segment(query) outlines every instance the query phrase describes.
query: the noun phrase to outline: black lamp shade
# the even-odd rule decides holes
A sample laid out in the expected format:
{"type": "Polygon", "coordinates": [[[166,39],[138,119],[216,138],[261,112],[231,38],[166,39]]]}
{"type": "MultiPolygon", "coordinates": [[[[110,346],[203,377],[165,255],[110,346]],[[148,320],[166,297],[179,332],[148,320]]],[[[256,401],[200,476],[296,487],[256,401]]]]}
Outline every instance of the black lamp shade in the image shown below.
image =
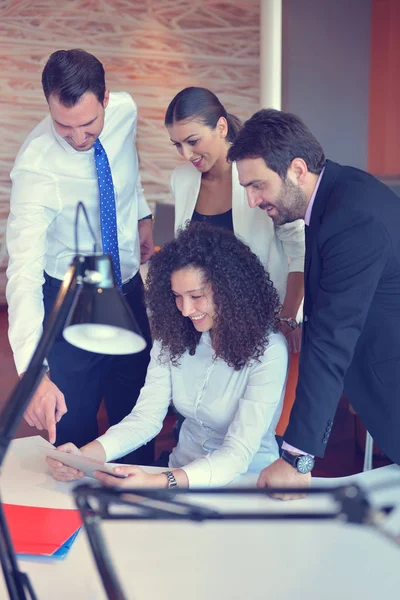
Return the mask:
{"type": "Polygon", "coordinates": [[[63,335],[68,342],[82,349],[103,354],[121,355],[140,352],[147,346],[128,304],[114,284],[111,262],[108,256],[104,256],[91,257],[83,278],[83,285],[76,295],[64,328],[63,335]]]}

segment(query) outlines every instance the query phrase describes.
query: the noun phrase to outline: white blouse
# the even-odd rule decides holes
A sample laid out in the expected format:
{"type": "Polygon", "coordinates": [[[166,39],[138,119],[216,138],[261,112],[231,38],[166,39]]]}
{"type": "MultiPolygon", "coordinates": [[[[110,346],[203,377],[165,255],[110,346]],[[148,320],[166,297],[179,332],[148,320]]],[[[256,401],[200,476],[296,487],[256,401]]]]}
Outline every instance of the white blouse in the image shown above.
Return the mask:
{"type": "Polygon", "coordinates": [[[159,359],[160,347],[159,341],[154,343],[145,384],[132,412],[98,439],[105,451],[108,461],[125,455],[153,439],[160,431],[171,400],[176,408],[185,418],[180,431],[179,442],[170,455],[169,467],[174,468],[183,468],[188,477],[190,487],[224,486],[245,472],[257,473],[278,458],[278,448],[275,438],[275,428],[280,416],[284,395],[288,362],[288,352],[285,337],[279,333],[271,333],[269,344],[263,356],[237,372],[220,358],[215,359],[209,333],[204,333],[193,357],[187,352],[181,357],[179,366],[173,366],[168,358],[159,359]]]}

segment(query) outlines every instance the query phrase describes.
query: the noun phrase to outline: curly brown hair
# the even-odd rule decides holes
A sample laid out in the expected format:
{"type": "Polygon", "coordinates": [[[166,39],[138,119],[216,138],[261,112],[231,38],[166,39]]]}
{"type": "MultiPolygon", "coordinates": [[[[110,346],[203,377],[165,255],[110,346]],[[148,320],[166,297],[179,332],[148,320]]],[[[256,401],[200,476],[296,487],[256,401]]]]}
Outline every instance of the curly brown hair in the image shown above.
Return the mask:
{"type": "Polygon", "coordinates": [[[166,354],[175,366],[179,364],[179,359],[186,350],[193,356],[201,336],[188,318],[182,316],[176,305],[175,298],[171,290],[171,274],[178,270],[188,268],[200,269],[206,282],[211,285],[216,311],[211,336],[215,357],[220,357],[230,366],[237,370],[263,355],[268,344],[270,331],[278,331],[280,304],[278,294],[258,257],[230,231],[201,222],[194,222],[179,230],[177,237],[168,243],[151,259],[146,286],[146,299],[153,337],[161,342],[162,354],[166,354]]]}

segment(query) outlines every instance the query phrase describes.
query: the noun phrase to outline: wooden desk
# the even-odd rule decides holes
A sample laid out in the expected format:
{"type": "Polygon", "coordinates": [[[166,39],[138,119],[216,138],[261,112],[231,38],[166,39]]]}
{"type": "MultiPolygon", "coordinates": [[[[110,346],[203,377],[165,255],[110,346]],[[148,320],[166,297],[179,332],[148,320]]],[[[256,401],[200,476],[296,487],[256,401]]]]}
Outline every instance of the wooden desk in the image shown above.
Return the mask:
{"type": "MultiPolygon", "coordinates": [[[[158,522],[116,522],[104,524],[104,533],[128,597],[133,600],[246,600],[335,600],[395,598],[400,588],[400,548],[369,529],[329,522],[324,523],[279,521],[275,522],[223,522],[206,524],[158,522]]],[[[37,437],[14,440],[7,455],[0,481],[3,502],[66,508],[75,507],[70,492],[73,485],[58,483],[47,474],[43,458],[36,446],[37,437]]],[[[39,600],[104,600],[105,596],[88,545],[85,533],[81,531],[65,561],[50,563],[20,561],[22,570],[29,574],[39,600]]],[[[400,478],[400,466],[390,465],[352,478],[368,486],[383,480],[400,478]]],[[[288,503],[271,500],[271,504],[277,512],[290,506],[294,509],[306,508],[311,501],[310,497],[304,500],[288,503]]],[[[400,500],[398,489],[386,492],[384,501],[400,500]]],[[[7,598],[4,583],[0,574],[0,598],[7,598]]],[[[224,510],[224,501],[217,501],[220,509],[224,510]]],[[[327,480],[324,484],[329,485],[338,480],[327,480]]],[[[242,500],[234,499],[245,508],[242,500]]]]}

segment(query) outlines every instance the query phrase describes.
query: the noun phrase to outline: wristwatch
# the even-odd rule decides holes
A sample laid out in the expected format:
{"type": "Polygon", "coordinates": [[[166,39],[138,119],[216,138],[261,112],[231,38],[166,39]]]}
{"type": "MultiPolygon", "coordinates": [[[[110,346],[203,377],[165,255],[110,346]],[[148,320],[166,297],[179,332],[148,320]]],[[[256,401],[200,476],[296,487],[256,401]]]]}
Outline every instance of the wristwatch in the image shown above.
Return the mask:
{"type": "Polygon", "coordinates": [[[178,487],[178,484],[174,475],[172,471],[166,471],[162,473],[165,474],[167,478],[168,482],[168,488],[171,488],[178,487]]]}
{"type": "Polygon", "coordinates": [[[283,450],[281,456],[282,459],[293,467],[296,468],[299,473],[304,474],[310,473],[315,464],[314,458],[310,455],[296,455],[292,454],[286,450],[283,450]]]}
{"type": "Polygon", "coordinates": [[[295,318],[281,317],[279,317],[279,320],[286,323],[290,328],[294,330],[295,329],[298,327],[298,324],[295,318]]]}

